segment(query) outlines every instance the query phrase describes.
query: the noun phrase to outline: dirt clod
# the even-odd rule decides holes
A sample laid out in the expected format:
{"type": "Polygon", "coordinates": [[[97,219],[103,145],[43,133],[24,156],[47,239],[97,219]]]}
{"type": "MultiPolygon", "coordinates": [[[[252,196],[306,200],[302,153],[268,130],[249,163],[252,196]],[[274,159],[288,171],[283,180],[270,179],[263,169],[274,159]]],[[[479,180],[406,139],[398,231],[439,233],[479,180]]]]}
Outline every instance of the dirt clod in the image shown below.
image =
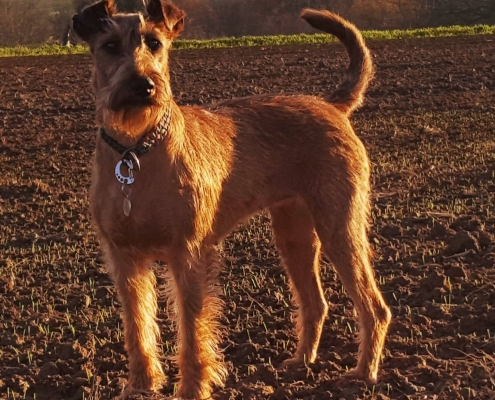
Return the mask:
{"type": "Polygon", "coordinates": [[[431,239],[442,238],[446,236],[449,232],[449,231],[448,227],[443,224],[439,223],[436,223],[430,230],[430,237],[431,239]]]}
{"type": "Polygon", "coordinates": [[[468,216],[463,216],[458,218],[451,224],[451,228],[456,229],[454,230],[462,229],[468,231],[474,231],[480,228],[481,224],[481,221],[477,217],[470,215],[466,215],[468,216]]]}
{"type": "Polygon", "coordinates": [[[446,283],[446,279],[445,275],[444,275],[438,271],[434,271],[427,277],[421,280],[421,284],[425,289],[430,291],[435,289],[436,288],[440,288],[444,287],[446,283]]]}
{"type": "Polygon", "coordinates": [[[479,246],[477,241],[475,237],[469,232],[463,231],[459,231],[447,241],[447,246],[444,250],[444,255],[449,256],[463,252],[467,250],[472,250],[479,251],[479,246]]]}
{"type": "Polygon", "coordinates": [[[59,374],[59,370],[56,364],[52,362],[47,362],[49,363],[44,364],[40,369],[37,376],[39,380],[40,379],[43,380],[50,376],[58,375],[59,374]]]}
{"type": "Polygon", "coordinates": [[[476,232],[476,236],[479,244],[482,248],[485,248],[489,246],[495,242],[494,235],[488,232],[484,231],[479,231],[481,232],[476,232]]]}
{"type": "Polygon", "coordinates": [[[451,266],[451,267],[445,270],[445,274],[447,277],[454,278],[464,278],[467,276],[466,272],[462,266],[451,266]]]}

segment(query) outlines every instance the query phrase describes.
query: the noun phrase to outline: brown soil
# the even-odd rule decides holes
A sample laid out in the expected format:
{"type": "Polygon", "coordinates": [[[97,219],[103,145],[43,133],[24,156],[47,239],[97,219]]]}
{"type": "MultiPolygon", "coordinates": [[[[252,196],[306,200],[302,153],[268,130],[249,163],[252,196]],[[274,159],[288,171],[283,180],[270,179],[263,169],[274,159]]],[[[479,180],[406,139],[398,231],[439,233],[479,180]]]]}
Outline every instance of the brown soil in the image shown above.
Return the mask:
{"type": "MultiPolygon", "coordinates": [[[[245,229],[230,235],[224,248],[226,264],[221,280],[226,305],[222,323],[226,326],[223,346],[230,371],[226,387],[215,392],[215,399],[490,399],[495,392],[495,241],[494,189],[495,183],[495,36],[370,42],[378,71],[364,107],[353,118],[356,129],[368,148],[373,164],[374,197],[372,242],[376,250],[376,276],[394,315],[383,359],[380,383],[373,387],[357,382],[342,384],[337,378],[357,361],[356,324],[351,303],[330,265],[324,264],[322,272],[330,309],[316,363],[307,367],[280,369],[280,363],[294,351],[296,338],[291,321],[292,306],[286,280],[270,238],[267,216],[260,215],[245,229]]],[[[121,390],[127,373],[119,308],[113,287],[99,256],[99,249],[88,219],[87,193],[95,134],[89,56],[0,59],[0,399],[110,399],[121,390]]],[[[177,51],[172,54],[172,79],[177,100],[184,104],[206,104],[219,99],[261,93],[323,93],[331,90],[343,75],[347,60],[341,45],[177,51]]],[[[173,353],[174,327],[169,323],[166,299],[160,299],[165,370],[174,378],[177,371],[169,356],[173,353]]],[[[171,378],[162,395],[172,394],[175,382],[171,378]]],[[[165,267],[157,266],[159,276],[165,267]]]]}

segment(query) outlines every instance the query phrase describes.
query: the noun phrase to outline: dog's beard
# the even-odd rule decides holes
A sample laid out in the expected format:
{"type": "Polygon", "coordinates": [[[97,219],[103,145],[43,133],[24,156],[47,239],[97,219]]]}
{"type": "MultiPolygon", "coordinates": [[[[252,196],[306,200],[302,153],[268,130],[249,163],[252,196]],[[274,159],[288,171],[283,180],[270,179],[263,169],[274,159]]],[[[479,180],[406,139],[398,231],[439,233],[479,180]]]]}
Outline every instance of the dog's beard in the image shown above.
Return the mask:
{"type": "Polygon", "coordinates": [[[163,115],[163,109],[159,107],[150,106],[148,107],[123,109],[119,111],[113,111],[105,108],[101,114],[101,123],[105,128],[127,137],[134,138],[143,134],[158,125],[163,115]]]}

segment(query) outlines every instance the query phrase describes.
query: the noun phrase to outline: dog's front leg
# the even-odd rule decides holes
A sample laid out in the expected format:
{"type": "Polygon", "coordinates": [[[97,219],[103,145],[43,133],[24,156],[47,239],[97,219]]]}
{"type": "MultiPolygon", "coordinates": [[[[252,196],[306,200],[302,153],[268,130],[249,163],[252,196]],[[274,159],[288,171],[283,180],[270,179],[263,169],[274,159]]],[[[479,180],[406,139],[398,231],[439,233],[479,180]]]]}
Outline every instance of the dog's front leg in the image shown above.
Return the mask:
{"type": "Polygon", "coordinates": [[[172,294],[176,305],[178,328],[178,350],[177,361],[179,366],[180,380],[176,396],[181,399],[206,399],[210,398],[213,386],[223,386],[227,373],[223,361],[222,355],[218,348],[219,335],[217,318],[223,305],[217,294],[218,259],[216,250],[212,248],[206,248],[201,251],[201,257],[179,257],[169,265],[173,278],[171,283],[172,294]]]}
{"type": "Polygon", "coordinates": [[[118,296],[122,306],[125,342],[125,346],[129,359],[129,378],[127,387],[118,399],[125,399],[134,392],[153,391],[160,389],[165,380],[158,353],[157,342],[159,335],[159,330],[156,322],[157,304],[155,289],[156,279],[150,268],[150,260],[130,253],[125,250],[108,246],[105,252],[109,271],[116,285],[118,296]]]}

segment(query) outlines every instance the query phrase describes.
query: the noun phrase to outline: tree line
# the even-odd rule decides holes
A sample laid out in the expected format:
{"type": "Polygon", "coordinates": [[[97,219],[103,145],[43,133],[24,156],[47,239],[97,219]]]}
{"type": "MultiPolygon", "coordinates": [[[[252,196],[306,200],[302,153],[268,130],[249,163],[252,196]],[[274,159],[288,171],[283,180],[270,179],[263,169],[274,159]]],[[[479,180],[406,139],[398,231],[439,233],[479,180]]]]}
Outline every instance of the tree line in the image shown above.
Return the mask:
{"type": "MultiPolygon", "coordinates": [[[[182,37],[197,39],[251,35],[269,35],[311,32],[310,28],[300,20],[298,16],[302,8],[308,7],[329,9],[352,21],[361,29],[401,29],[455,25],[495,24],[495,0],[306,0],[173,0],[175,4],[187,12],[186,29],[182,37]]],[[[0,26],[0,46],[54,42],[65,42],[69,37],[70,16],[92,2],[92,0],[0,0],[3,22],[0,26]]],[[[117,0],[118,8],[123,11],[142,10],[144,0],[117,0]]]]}

